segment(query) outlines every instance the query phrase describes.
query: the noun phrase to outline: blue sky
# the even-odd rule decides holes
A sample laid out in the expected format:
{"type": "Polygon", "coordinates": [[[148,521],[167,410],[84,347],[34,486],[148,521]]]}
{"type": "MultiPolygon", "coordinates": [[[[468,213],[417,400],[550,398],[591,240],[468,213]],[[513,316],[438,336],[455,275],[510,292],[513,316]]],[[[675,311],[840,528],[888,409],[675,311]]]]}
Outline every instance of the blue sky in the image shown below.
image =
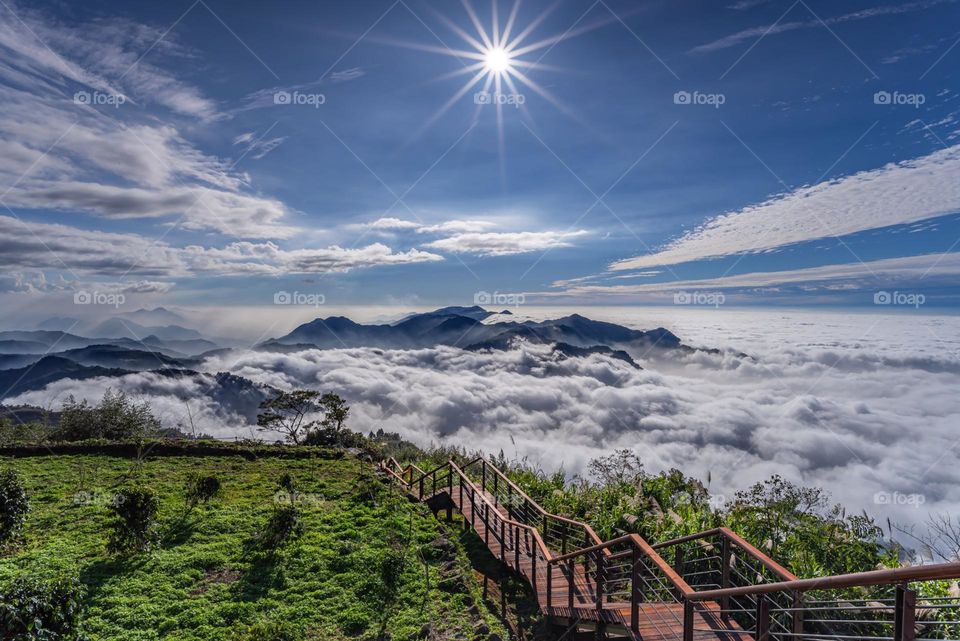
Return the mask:
{"type": "Polygon", "coordinates": [[[949,0],[797,0],[522,2],[392,0],[336,3],[170,2],[12,3],[0,6],[0,182],[0,296],[10,309],[91,289],[123,291],[157,303],[189,305],[268,304],[277,290],[318,291],[337,304],[463,304],[480,291],[523,293],[528,302],[594,304],[674,303],[677,291],[723,292],[730,304],[871,305],[880,290],[922,295],[927,306],[957,305],[960,223],[960,4],[949,0]],[[496,41],[511,21],[509,39],[496,41]]]}

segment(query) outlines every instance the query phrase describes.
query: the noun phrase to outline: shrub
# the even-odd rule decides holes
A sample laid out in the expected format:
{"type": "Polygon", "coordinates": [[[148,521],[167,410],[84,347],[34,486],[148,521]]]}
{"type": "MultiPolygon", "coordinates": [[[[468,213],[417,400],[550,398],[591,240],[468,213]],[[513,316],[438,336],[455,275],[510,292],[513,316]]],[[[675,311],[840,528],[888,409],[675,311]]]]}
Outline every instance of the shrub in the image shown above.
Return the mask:
{"type": "Polygon", "coordinates": [[[90,439],[125,440],[140,438],[158,434],[161,428],[160,420],[154,416],[148,402],[138,403],[131,400],[122,392],[114,392],[108,389],[98,405],[92,406],[85,400],[77,402],[72,395],[63,403],[59,421],[59,427],[54,434],[54,440],[75,441],[90,439]]]}
{"type": "Polygon", "coordinates": [[[30,576],[23,576],[14,580],[9,588],[0,590],[0,638],[11,641],[71,641],[83,639],[80,630],[82,607],[85,590],[78,578],[74,576],[46,579],[30,576]]]}
{"type": "Polygon", "coordinates": [[[221,484],[218,478],[214,476],[193,475],[188,478],[185,490],[185,496],[188,507],[192,508],[201,503],[207,503],[213,498],[219,494],[221,488],[221,484]]]}
{"type": "Polygon", "coordinates": [[[23,485],[15,471],[11,470],[0,471],[0,546],[11,541],[20,534],[29,508],[29,502],[23,485]]]}
{"type": "Polygon", "coordinates": [[[155,493],[148,489],[125,489],[118,492],[110,508],[116,518],[113,524],[108,549],[115,552],[122,551],[140,551],[148,549],[155,538],[155,522],[159,507],[159,500],[155,493]]]}
{"type": "Polygon", "coordinates": [[[299,537],[303,531],[303,525],[299,509],[292,505],[283,505],[276,508],[261,533],[259,539],[259,544],[262,549],[269,551],[280,549],[289,541],[299,537]]]}

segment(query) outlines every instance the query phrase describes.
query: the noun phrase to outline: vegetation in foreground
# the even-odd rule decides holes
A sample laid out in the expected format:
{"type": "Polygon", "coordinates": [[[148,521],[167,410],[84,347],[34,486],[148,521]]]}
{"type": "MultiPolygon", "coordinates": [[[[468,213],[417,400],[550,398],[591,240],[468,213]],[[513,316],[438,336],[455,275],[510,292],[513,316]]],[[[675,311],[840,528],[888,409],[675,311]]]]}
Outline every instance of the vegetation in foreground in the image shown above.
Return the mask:
{"type": "Polygon", "coordinates": [[[0,588],[6,608],[0,610],[4,639],[91,639],[134,641],[158,639],[198,640],[399,639],[435,638],[487,639],[506,636],[502,626],[484,609],[459,537],[448,533],[423,505],[413,504],[374,477],[371,465],[356,459],[298,459],[270,458],[248,461],[240,457],[160,457],[139,461],[108,456],[62,455],[2,460],[2,469],[15,471],[29,498],[30,508],[21,531],[0,558],[0,588]],[[33,616],[43,621],[44,630],[30,629],[33,616]]]}

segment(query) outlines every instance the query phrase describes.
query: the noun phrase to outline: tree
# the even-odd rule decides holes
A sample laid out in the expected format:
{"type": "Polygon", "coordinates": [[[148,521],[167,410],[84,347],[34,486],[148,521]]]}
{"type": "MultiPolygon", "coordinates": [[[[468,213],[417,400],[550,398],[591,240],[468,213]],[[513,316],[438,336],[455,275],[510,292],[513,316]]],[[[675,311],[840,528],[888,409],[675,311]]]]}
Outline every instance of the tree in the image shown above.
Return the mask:
{"type": "Polygon", "coordinates": [[[300,445],[306,434],[310,432],[315,422],[304,423],[308,416],[321,408],[318,399],[320,392],[309,390],[295,390],[290,392],[280,391],[276,396],[261,403],[259,407],[261,411],[257,417],[257,424],[262,431],[268,431],[279,432],[296,445],[300,445]]]}
{"type": "Polygon", "coordinates": [[[626,448],[617,450],[610,455],[593,459],[589,462],[588,467],[590,474],[602,485],[606,486],[618,484],[634,484],[644,477],[643,464],[639,457],[631,450],[626,448]]]}
{"type": "Polygon", "coordinates": [[[325,393],[320,400],[320,406],[324,413],[324,417],[320,423],[324,427],[338,433],[342,430],[349,413],[349,408],[343,398],[336,394],[332,393],[325,393]]]}

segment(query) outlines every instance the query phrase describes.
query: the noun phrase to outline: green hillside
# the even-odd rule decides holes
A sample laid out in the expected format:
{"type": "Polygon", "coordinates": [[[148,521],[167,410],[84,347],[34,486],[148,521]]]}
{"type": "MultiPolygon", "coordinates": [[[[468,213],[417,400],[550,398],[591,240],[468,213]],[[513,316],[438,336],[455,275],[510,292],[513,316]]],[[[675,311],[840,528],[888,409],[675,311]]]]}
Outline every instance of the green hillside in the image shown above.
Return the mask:
{"type": "Polygon", "coordinates": [[[436,521],[425,506],[409,502],[397,489],[376,479],[373,466],[353,458],[327,454],[327,458],[157,457],[138,463],[135,459],[96,455],[63,455],[0,459],[0,470],[16,470],[30,497],[30,512],[20,541],[0,555],[0,594],[20,577],[77,576],[85,589],[83,631],[94,640],[332,639],[507,638],[504,628],[486,607],[465,550],[470,541],[456,528],[436,521]],[[160,499],[155,542],[146,552],[107,553],[112,499],[121,487],[150,487],[160,499]],[[264,550],[259,536],[273,513],[291,499],[278,485],[286,473],[295,485],[294,501],[302,518],[302,534],[276,551],[264,550]],[[184,492],[189,479],[197,475],[217,477],[222,491],[211,500],[188,510],[184,492]]]}

